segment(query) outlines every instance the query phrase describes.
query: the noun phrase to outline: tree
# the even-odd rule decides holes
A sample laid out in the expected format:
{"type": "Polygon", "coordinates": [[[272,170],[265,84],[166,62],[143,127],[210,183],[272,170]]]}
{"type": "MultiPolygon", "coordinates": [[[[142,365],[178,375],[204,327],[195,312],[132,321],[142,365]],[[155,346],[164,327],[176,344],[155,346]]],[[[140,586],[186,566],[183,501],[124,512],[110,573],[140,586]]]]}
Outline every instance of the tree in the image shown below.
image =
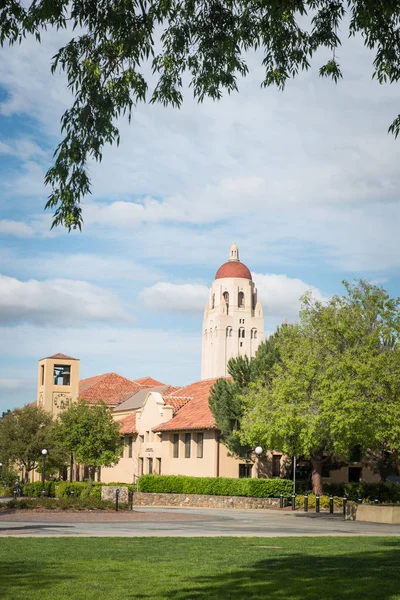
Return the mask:
{"type": "Polygon", "coordinates": [[[121,446],[121,437],[118,423],[114,421],[111,414],[103,402],[91,406],[85,401],[81,400],[72,404],[64,411],[60,415],[57,422],[57,438],[64,448],[73,453],[75,459],[78,463],[88,465],[89,469],[89,477],[91,481],[95,467],[110,466],[119,462],[121,446]]]}
{"type": "MultiPolygon", "coordinates": [[[[399,33],[400,15],[400,2],[395,0],[346,0],[281,0],[250,1],[246,0],[101,0],[96,2],[36,0],[26,3],[15,0],[3,0],[0,4],[0,44],[20,42],[28,35],[34,35],[39,43],[43,31],[51,27],[71,30],[71,40],[53,56],[52,71],[60,69],[66,72],[69,87],[75,94],[73,105],[62,116],[62,131],[65,136],[55,151],[55,162],[46,175],[45,182],[52,188],[46,207],[55,209],[53,226],[62,224],[69,229],[82,226],[81,199],[91,190],[87,164],[89,159],[101,160],[104,144],[120,143],[116,119],[126,113],[130,120],[135,103],[147,100],[149,86],[143,74],[143,64],[149,62],[157,80],[148,101],[179,107],[183,100],[183,78],[187,74],[195,97],[201,102],[206,97],[219,100],[225,90],[228,94],[238,89],[237,77],[247,75],[246,51],[258,49],[266,75],[261,83],[265,87],[275,85],[282,90],[288,78],[295,77],[299,71],[309,69],[311,58],[319,48],[328,48],[332,53],[330,59],[319,68],[320,75],[338,81],[342,76],[335,52],[341,42],[339,35],[346,30],[350,36],[360,35],[367,47],[376,52],[372,74],[382,83],[399,81],[400,75],[399,33]]],[[[400,114],[388,128],[397,138],[400,128],[400,114]]]]}
{"type": "Polygon", "coordinates": [[[0,420],[0,457],[3,462],[22,464],[24,466],[27,473],[41,466],[42,456],[42,449],[47,449],[49,454],[49,460],[53,457],[56,447],[51,416],[41,408],[35,405],[27,405],[22,408],[5,413],[0,420]]]}
{"type": "Polygon", "coordinates": [[[244,408],[242,397],[251,382],[257,380],[264,380],[268,378],[272,366],[279,359],[275,341],[277,334],[259,346],[255,358],[250,359],[246,356],[240,356],[236,358],[231,358],[228,363],[228,373],[232,379],[218,379],[212,388],[209,400],[209,405],[215,419],[216,427],[220,430],[224,443],[231,452],[240,457],[248,457],[253,447],[241,439],[241,420],[243,416],[244,408]]]}
{"type": "Polygon", "coordinates": [[[242,438],[249,443],[261,443],[265,447],[310,459],[313,468],[312,479],[314,492],[322,493],[322,464],[326,460],[349,458],[353,447],[359,445],[364,452],[378,447],[385,440],[389,447],[399,447],[400,393],[400,353],[398,344],[400,328],[399,299],[391,299],[385,291],[364,281],[359,281],[352,285],[345,283],[347,296],[335,296],[327,303],[315,302],[309,294],[303,298],[299,326],[283,329],[278,344],[280,359],[274,366],[272,376],[268,383],[258,381],[250,385],[250,392],[242,397],[246,407],[242,420],[242,438]]]}

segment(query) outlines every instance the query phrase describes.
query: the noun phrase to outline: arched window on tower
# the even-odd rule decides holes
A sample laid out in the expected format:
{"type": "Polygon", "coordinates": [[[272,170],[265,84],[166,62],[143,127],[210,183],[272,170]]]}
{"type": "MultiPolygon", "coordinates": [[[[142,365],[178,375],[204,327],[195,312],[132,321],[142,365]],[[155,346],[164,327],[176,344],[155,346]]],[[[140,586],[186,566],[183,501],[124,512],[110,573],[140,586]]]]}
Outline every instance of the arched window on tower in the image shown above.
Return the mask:
{"type": "Polygon", "coordinates": [[[252,329],[251,332],[251,339],[257,339],[257,331],[256,329],[252,329]]]}
{"type": "Polygon", "coordinates": [[[226,313],[228,316],[229,312],[229,294],[226,290],[223,294],[223,296],[226,306],[226,313]]]}
{"type": "Polygon", "coordinates": [[[245,336],[245,329],[241,327],[240,329],[239,327],[238,333],[238,337],[240,338],[244,338],[245,336]]]}
{"type": "Polygon", "coordinates": [[[244,292],[240,291],[238,294],[238,306],[239,308],[243,308],[245,307],[245,303],[244,292]]]}
{"type": "Polygon", "coordinates": [[[226,337],[232,337],[232,327],[229,327],[229,325],[226,329],[226,337]]]}
{"type": "Polygon", "coordinates": [[[212,296],[212,309],[216,308],[215,307],[215,292],[212,296]]]}
{"type": "Polygon", "coordinates": [[[252,297],[252,309],[254,312],[256,305],[256,294],[253,294],[252,297]]]}

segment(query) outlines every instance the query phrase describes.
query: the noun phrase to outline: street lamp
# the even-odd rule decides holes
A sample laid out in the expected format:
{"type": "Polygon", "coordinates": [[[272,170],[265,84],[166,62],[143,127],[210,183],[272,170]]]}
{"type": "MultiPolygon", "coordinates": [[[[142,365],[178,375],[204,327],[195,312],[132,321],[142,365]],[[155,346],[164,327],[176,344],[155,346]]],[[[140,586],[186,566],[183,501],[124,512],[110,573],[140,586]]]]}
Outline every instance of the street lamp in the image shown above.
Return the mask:
{"type": "Polygon", "coordinates": [[[47,449],[42,449],[43,462],[42,469],[42,485],[41,496],[44,497],[45,495],[45,470],[46,460],[46,456],[48,452],[47,449]]]}
{"type": "Polygon", "coordinates": [[[263,451],[262,447],[258,446],[257,446],[254,451],[257,456],[257,478],[261,477],[260,476],[260,457],[263,451]]]}
{"type": "Polygon", "coordinates": [[[1,461],[0,463],[0,479],[1,481],[2,469],[3,464],[1,461]]]}

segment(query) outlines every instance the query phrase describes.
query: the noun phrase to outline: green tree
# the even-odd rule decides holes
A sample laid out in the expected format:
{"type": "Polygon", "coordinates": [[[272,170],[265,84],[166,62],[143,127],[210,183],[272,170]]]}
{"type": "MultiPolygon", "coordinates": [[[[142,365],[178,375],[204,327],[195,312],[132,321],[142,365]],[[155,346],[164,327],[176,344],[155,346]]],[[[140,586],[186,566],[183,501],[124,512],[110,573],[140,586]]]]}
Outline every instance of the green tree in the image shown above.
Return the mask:
{"type": "Polygon", "coordinates": [[[0,420],[0,459],[5,463],[23,465],[27,473],[41,466],[42,460],[42,449],[48,449],[49,462],[56,451],[57,447],[54,436],[53,424],[51,416],[41,408],[35,405],[27,405],[22,408],[14,410],[5,414],[0,420]]]}
{"type": "Polygon", "coordinates": [[[241,420],[244,412],[243,395],[252,381],[268,379],[271,368],[278,359],[278,354],[275,342],[276,335],[260,345],[255,357],[251,360],[246,356],[240,356],[236,358],[231,358],[228,363],[228,372],[231,379],[218,379],[212,388],[209,400],[209,405],[215,419],[216,427],[220,430],[223,441],[230,451],[240,457],[248,457],[253,447],[247,443],[243,443],[241,436],[241,420]]]}
{"type": "MultiPolygon", "coordinates": [[[[400,2],[393,0],[295,0],[232,1],[225,0],[99,0],[95,2],[34,0],[26,3],[15,0],[3,0],[0,4],[0,44],[22,42],[27,35],[34,35],[39,42],[42,34],[51,27],[71,30],[71,40],[53,56],[52,70],[61,69],[66,73],[69,87],[75,95],[74,103],[62,116],[62,131],[65,136],[55,151],[55,162],[44,179],[52,189],[46,206],[55,210],[53,225],[64,224],[68,229],[81,227],[82,219],[80,201],[91,190],[87,164],[89,159],[101,160],[104,144],[119,143],[119,131],[115,120],[124,113],[131,117],[135,103],[146,100],[179,107],[183,100],[183,81],[186,76],[195,96],[200,102],[206,97],[218,100],[224,92],[231,93],[238,89],[237,78],[247,75],[246,52],[257,49],[265,71],[261,84],[265,87],[275,85],[282,90],[288,78],[295,77],[299,71],[310,69],[312,57],[319,48],[329,49],[332,55],[319,69],[320,75],[337,81],[343,76],[334,51],[341,45],[341,35],[360,36],[366,46],[374,51],[373,75],[381,83],[398,81],[400,77],[399,29],[400,19],[400,2]],[[148,62],[157,80],[148,99],[148,83],[143,73],[143,65],[148,62]]],[[[397,136],[400,130],[400,115],[388,129],[397,136]]]]}
{"type": "Polygon", "coordinates": [[[385,439],[390,448],[399,447],[400,395],[400,355],[398,343],[400,329],[399,300],[391,299],[385,291],[364,281],[359,281],[352,285],[345,283],[347,295],[335,296],[327,303],[315,302],[310,295],[304,296],[299,326],[284,329],[279,341],[280,360],[273,366],[273,375],[269,382],[257,381],[243,397],[246,409],[242,419],[242,438],[248,443],[260,443],[268,448],[303,457],[311,461],[314,492],[322,492],[322,465],[324,461],[348,459],[354,446],[360,445],[364,452],[378,447],[385,439]],[[390,339],[393,343],[384,342],[390,339]]]}
{"type": "Polygon", "coordinates": [[[92,480],[95,467],[110,466],[119,462],[121,446],[121,437],[118,423],[114,421],[110,412],[103,402],[91,406],[85,401],[81,400],[70,405],[66,410],[61,413],[57,422],[57,438],[59,442],[68,452],[72,452],[76,462],[89,466],[89,478],[92,480]]]}

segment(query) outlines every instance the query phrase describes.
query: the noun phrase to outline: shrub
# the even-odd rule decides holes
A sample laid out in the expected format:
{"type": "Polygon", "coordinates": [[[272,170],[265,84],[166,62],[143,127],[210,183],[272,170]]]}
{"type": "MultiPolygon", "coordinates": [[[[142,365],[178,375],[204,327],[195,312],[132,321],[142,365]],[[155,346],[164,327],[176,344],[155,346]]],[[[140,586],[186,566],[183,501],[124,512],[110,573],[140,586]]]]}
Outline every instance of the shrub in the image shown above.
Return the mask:
{"type": "Polygon", "coordinates": [[[381,503],[395,503],[400,502],[400,483],[374,483],[360,482],[358,483],[323,483],[323,489],[325,493],[343,497],[345,494],[349,500],[355,501],[359,498],[361,498],[365,501],[369,501],[373,502],[377,497],[381,503]]]}
{"type": "MultiPolygon", "coordinates": [[[[329,509],[330,503],[330,499],[329,495],[320,495],[320,509],[329,509]]],[[[308,494],[308,509],[315,509],[316,505],[316,496],[313,494],[308,494]]],[[[296,508],[304,508],[304,495],[300,494],[296,496],[296,508]]],[[[334,496],[334,507],[338,509],[343,507],[343,498],[334,496]]]]}
{"type": "MultiPolygon", "coordinates": [[[[36,481],[38,482],[24,484],[21,489],[23,496],[32,497],[40,497],[42,489],[42,481],[36,481]]],[[[45,481],[44,485],[46,497],[55,497],[55,485],[56,485],[54,481],[45,481]]]]}
{"type": "Polygon", "coordinates": [[[5,497],[12,496],[12,487],[2,486],[0,488],[0,497],[5,497]]]}
{"type": "Polygon", "coordinates": [[[143,475],[138,482],[138,492],[169,493],[198,494],[234,496],[259,497],[263,498],[272,497],[278,497],[282,492],[285,498],[290,498],[293,485],[291,481],[282,479],[260,479],[242,478],[244,479],[183,476],[153,475],[143,475]]]}
{"type": "MultiPolygon", "coordinates": [[[[13,499],[6,503],[7,508],[20,509],[36,509],[40,508],[48,510],[54,510],[58,509],[65,510],[109,510],[114,508],[112,501],[103,501],[97,498],[63,498],[57,499],[44,497],[46,498],[29,498],[13,499]]],[[[119,506],[120,510],[124,510],[127,505],[123,504],[119,506]]]]}
{"type": "Polygon", "coordinates": [[[101,486],[97,485],[91,485],[86,482],[62,482],[56,486],[56,498],[69,498],[72,491],[73,493],[73,497],[94,498],[101,499],[101,486]]]}

